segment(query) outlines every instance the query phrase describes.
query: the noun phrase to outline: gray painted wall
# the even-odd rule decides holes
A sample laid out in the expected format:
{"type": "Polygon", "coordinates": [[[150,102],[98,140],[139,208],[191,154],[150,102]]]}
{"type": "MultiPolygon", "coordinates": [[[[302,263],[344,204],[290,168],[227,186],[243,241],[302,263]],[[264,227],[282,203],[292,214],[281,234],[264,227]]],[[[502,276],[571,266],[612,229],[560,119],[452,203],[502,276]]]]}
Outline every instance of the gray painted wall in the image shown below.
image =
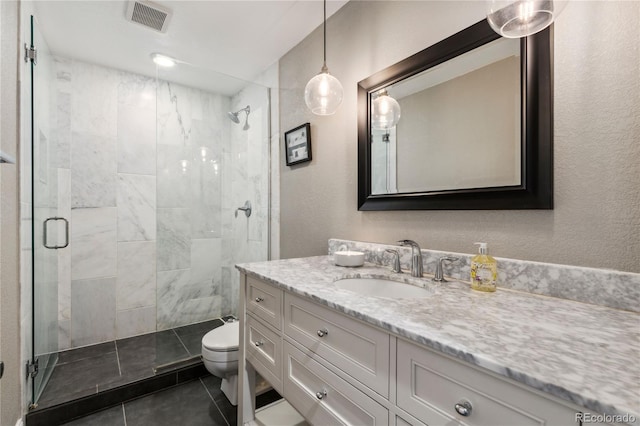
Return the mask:
{"type": "Polygon", "coordinates": [[[555,209],[547,211],[446,211],[357,212],[357,82],[378,71],[484,18],[484,2],[365,2],[355,1],[348,4],[328,20],[328,66],[332,74],[339,78],[345,89],[344,103],[334,116],[315,117],[304,107],[303,92],[306,83],[322,66],[322,28],[317,29],[280,60],[280,118],[283,132],[309,121],[312,129],[313,161],[291,168],[281,159],[281,256],[285,258],[325,254],[329,237],[391,243],[401,238],[412,238],[426,248],[459,252],[474,252],[473,241],[488,241],[491,254],[502,257],[640,272],[640,86],[639,71],[640,2],[571,2],[555,24],[555,209]]]}
{"type": "MultiPolygon", "coordinates": [[[[2,164],[0,168],[0,195],[1,199],[0,218],[0,358],[5,364],[5,373],[1,381],[0,394],[0,425],[14,425],[21,416],[21,393],[20,389],[23,367],[20,361],[20,329],[19,310],[20,302],[18,229],[19,231],[18,165],[2,164]]],[[[0,133],[1,149],[17,158],[19,116],[17,112],[18,75],[18,2],[9,1],[0,3],[0,30],[1,36],[0,55],[2,59],[0,66],[0,103],[3,109],[0,118],[0,133]]]]}

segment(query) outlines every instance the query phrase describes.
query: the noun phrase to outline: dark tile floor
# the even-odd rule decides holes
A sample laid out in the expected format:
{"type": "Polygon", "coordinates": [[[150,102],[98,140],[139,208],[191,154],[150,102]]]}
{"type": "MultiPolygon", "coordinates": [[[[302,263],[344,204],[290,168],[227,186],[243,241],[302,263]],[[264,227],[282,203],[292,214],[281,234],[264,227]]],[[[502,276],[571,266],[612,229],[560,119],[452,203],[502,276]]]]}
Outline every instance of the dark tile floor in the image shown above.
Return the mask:
{"type": "MultiPolygon", "coordinates": [[[[220,389],[220,379],[213,376],[208,376],[132,401],[111,408],[65,424],[71,426],[173,426],[178,425],[201,426],[234,426],[237,422],[237,409],[230,404],[220,389]]],[[[258,408],[282,398],[273,390],[258,397],[256,403],[258,408]]]]}
{"type": "Polygon", "coordinates": [[[199,362],[202,335],[224,323],[219,319],[192,325],[124,339],[77,349],[60,352],[57,364],[38,402],[38,408],[45,408],[139,380],[154,376],[157,372],[170,370],[174,366],[183,366],[191,360],[199,362]]]}

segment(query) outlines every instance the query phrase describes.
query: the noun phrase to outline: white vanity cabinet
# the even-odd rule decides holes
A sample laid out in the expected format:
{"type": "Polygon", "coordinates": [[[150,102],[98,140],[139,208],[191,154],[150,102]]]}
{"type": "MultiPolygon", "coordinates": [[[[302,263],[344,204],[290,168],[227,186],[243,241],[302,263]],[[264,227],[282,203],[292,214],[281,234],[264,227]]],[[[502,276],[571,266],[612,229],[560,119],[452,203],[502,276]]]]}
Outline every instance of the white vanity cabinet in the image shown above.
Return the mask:
{"type": "Polygon", "coordinates": [[[467,425],[471,426],[530,425],[578,425],[576,418],[577,407],[548,395],[402,338],[259,280],[243,276],[244,290],[244,320],[245,359],[312,425],[387,425],[406,426],[467,425]]]}

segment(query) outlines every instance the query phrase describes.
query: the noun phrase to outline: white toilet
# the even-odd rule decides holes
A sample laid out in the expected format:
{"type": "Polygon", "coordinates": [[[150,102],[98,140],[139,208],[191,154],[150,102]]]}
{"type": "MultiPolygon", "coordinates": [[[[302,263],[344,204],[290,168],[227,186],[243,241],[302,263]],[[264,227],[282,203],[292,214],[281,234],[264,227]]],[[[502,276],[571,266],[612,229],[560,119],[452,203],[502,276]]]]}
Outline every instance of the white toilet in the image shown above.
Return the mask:
{"type": "Polygon", "coordinates": [[[232,405],[237,405],[238,354],[239,334],[239,323],[237,320],[233,322],[228,322],[208,332],[202,339],[202,354],[203,362],[207,370],[212,374],[218,377],[222,378],[221,389],[232,405]]]}

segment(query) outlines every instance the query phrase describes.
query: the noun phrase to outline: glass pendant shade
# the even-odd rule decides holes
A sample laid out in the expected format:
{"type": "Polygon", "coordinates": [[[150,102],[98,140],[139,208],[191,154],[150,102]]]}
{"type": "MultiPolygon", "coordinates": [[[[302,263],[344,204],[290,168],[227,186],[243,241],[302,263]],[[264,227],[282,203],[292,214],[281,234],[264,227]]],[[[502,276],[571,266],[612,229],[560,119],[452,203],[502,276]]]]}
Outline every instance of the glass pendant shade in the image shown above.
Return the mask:
{"type": "Polygon", "coordinates": [[[343,101],[343,89],[339,80],[330,74],[325,65],[320,73],[313,77],[306,85],[304,96],[307,107],[316,115],[330,115],[334,114],[343,101]]]}
{"type": "Polygon", "coordinates": [[[327,48],[326,28],[326,0],[323,1],[324,8],[323,31],[323,50],[324,56],[323,65],[320,72],[309,81],[306,86],[304,96],[307,107],[316,115],[330,115],[334,114],[343,101],[343,88],[339,80],[330,74],[326,65],[326,60],[327,56],[326,52],[327,48]]]}
{"type": "Polygon", "coordinates": [[[557,17],[566,5],[567,0],[520,0],[516,1],[494,0],[489,0],[487,3],[487,19],[492,28],[500,35],[507,38],[519,38],[528,36],[536,33],[548,27],[557,17]]]}
{"type": "Polygon", "coordinates": [[[372,122],[371,124],[374,129],[381,130],[388,130],[396,126],[399,121],[401,114],[401,109],[399,103],[386,92],[384,89],[372,102],[372,122]]]}

